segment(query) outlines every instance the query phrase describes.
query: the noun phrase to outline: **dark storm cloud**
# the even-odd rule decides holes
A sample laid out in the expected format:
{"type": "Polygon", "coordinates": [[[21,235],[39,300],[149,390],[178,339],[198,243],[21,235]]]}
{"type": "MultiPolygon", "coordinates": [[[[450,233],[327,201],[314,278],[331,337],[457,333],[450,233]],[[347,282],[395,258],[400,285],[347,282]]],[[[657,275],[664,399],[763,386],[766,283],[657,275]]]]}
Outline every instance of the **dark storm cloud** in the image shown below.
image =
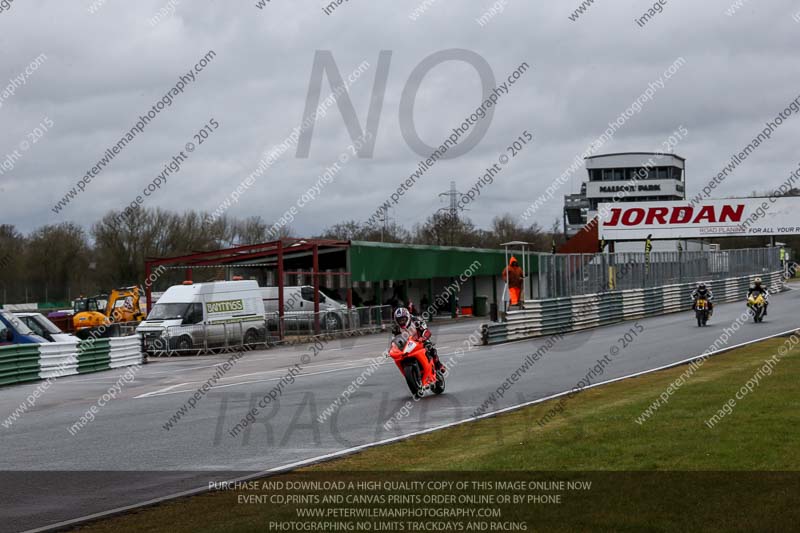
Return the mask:
{"type": "MultiPolygon", "coordinates": [[[[214,210],[258,165],[263,152],[283,142],[302,121],[315,50],[331,50],[343,77],[366,61],[370,67],[348,91],[359,120],[364,127],[381,49],[393,52],[373,158],[349,160],[320,196],[301,210],[292,225],[299,234],[310,234],[343,219],[365,220],[416,168],[420,157],[406,143],[399,129],[400,96],[412,70],[428,55],[443,49],[461,48],[475,51],[488,61],[499,83],[523,61],[532,67],[497,105],[488,132],[479,145],[459,158],[440,161],[408,192],[390,214],[399,222],[409,226],[441,207],[438,196],[454,179],[465,192],[524,129],[535,133],[536,143],[512,161],[466,213],[480,226],[505,211],[518,216],[679,56],[686,63],[599,151],[653,150],[681,124],[690,132],[675,150],[687,160],[688,195],[692,196],[800,92],[800,75],[796,46],[800,25],[792,17],[800,8],[792,1],[746,2],[733,16],[726,15],[734,0],[693,3],[672,0],[642,29],[634,21],[647,7],[647,2],[597,1],[573,23],[568,17],[579,1],[534,6],[519,0],[462,5],[449,0],[382,3],[351,0],[326,16],[318,3],[275,0],[258,10],[255,1],[227,4],[178,0],[132,2],[85,0],[78,2],[17,2],[0,14],[0,170],[0,222],[15,224],[25,232],[41,224],[70,220],[86,225],[136,196],[212,116],[221,127],[148,204],[168,208],[214,210]],[[123,134],[210,49],[217,54],[212,63],[59,214],[50,210],[123,134]],[[54,124],[17,158],[12,154],[46,117],[54,124]],[[2,92],[42,53],[47,57],[10,95],[2,92]],[[482,25],[476,21],[494,6],[501,7],[482,25]]],[[[315,124],[309,158],[296,158],[294,148],[280,156],[227,213],[236,216],[260,215],[271,225],[334,163],[352,142],[336,105],[315,124]]],[[[475,69],[461,62],[447,62],[433,69],[422,81],[413,116],[419,136],[429,145],[439,145],[481,101],[480,81],[475,69]]],[[[796,167],[800,119],[792,117],[717,189],[719,196],[742,195],[765,189],[796,167]]],[[[585,174],[582,168],[533,219],[547,227],[560,215],[562,195],[576,191],[585,174]]],[[[322,99],[332,90],[325,78],[322,99]]]]}

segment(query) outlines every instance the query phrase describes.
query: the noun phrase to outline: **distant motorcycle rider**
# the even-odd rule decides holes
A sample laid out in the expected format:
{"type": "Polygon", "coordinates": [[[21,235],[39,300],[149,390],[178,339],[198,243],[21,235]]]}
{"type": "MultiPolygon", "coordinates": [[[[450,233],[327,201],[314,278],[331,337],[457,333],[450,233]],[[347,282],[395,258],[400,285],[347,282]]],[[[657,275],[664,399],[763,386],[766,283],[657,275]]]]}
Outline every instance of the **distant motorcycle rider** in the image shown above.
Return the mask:
{"type": "Polygon", "coordinates": [[[760,277],[756,277],[753,282],[749,289],[747,294],[747,298],[756,297],[759,295],[763,296],[764,300],[764,311],[763,315],[766,317],[769,303],[768,301],[769,293],[769,289],[762,285],[762,280],[760,277]]]}
{"type": "Polygon", "coordinates": [[[698,299],[704,299],[708,302],[709,318],[713,313],[713,293],[710,288],[708,288],[704,282],[698,282],[695,288],[691,294],[691,296],[694,302],[693,307],[694,308],[698,299]]]}
{"type": "Polygon", "coordinates": [[[416,341],[422,342],[425,347],[428,357],[433,361],[436,371],[447,372],[444,366],[440,361],[437,351],[430,339],[432,335],[425,322],[421,317],[413,316],[407,308],[400,307],[395,310],[394,317],[395,324],[393,325],[392,332],[393,335],[398,335],[404,332],[416,341]]]}

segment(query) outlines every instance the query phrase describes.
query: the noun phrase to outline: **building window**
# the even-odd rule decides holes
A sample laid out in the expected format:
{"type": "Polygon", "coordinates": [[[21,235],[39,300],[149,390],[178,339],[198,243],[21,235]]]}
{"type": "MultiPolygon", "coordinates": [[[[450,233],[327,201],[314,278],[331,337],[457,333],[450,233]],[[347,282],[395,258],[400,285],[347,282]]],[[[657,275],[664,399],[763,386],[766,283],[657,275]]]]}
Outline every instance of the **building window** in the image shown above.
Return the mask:
{"type": "Polygon", "coordinates": [[[581,212],[577,209],[566,209],[565,212],[567,220],[569,224],[580,224],[582,221],[581,212]]]}

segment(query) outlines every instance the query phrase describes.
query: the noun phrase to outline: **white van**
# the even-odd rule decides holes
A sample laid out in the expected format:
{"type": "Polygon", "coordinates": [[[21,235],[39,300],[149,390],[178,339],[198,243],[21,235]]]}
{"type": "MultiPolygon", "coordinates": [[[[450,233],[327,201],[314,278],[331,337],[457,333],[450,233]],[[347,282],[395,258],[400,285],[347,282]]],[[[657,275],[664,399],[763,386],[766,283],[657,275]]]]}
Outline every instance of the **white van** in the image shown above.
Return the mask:
{"type": "MultiPolygon", "coordinates": [[[[283,295],[284,305],[284,316],[293,325],[300,325],[304,328],[309,328],[313,326],[314,314],[314,287],[306,285],[302,286],[285,286],[283,295]]],[[[339,301],[319,290],[319,301],[320,323],[323,328],[328,331],[342,330],[348,321],[347,305],[339,301]]],[[[278,314],[278,287],[261,288],[265,313],[274,315],[278,314]]]]}
{"type": "Polygon", "coordinates": [[[261,291],[256,281],[249,280],[196,283],[186,282],[182,285],[173,286],[163,293],[146,318],[135,331],[143,336],[145,349],[149,351],[168,350],[186,350],[254,344],[264,341],[266,332],[265,315],[261,291]]]}

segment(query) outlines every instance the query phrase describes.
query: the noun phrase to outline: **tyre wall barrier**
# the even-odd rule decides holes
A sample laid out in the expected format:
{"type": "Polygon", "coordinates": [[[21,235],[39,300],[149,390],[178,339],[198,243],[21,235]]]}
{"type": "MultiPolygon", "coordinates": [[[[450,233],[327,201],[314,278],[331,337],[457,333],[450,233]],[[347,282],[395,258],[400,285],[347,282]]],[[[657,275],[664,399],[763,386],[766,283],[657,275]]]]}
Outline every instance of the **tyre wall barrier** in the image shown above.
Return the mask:
{"type": "MultiPolygon", "coordinates": [[[[628,320],[690,310],[692,306],[691,292],[694,288],[694,282],[658,287],[605,292],[569,297],[525,301],[525,309],[508,311],[505,322],[494,322],[482,325],[483,344],[493,344],[596,327],[628,320]]],[[[714,302],[744,301],[749,287],[756,275],[751,275],[707,282],[714,295],[714,302]]],[[[783,273],[779,271],[761,275],[765,285],[774,291],[783,291],[783,273]]]]}
{"type": "Polygon", "coordinates": [[[0,386],[44,379],[95,372],[143,363],[140,338],[136,335],[127,337],[35,344],[16,345],[0,347],[0,386]]]}

